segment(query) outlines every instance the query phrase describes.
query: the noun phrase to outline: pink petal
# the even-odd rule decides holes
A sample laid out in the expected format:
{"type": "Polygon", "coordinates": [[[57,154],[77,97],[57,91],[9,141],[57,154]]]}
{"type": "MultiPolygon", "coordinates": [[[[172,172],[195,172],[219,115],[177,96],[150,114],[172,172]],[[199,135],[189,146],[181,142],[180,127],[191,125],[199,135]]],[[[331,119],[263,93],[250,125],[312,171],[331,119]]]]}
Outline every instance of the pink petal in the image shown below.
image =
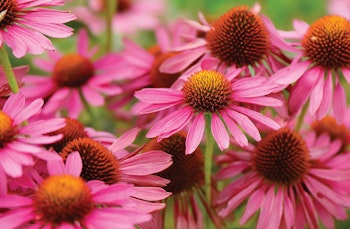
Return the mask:
{"type": "Polygon", "coordinates": [[[171,74],[183,71],[184,70],[192,63],[206,52],[206,47],[202,47],[194,50],[185,51],[170,58],[163,62],[159,69],[162,72],[171,74]]]}
{"type": "Polygon", "coordinates": [[[322,119],[328,112],[332,102],[333,91],[332,74],[333,73],[329,72],[327,77],[325,83],[323,91],[323,98],[319,107],[319,109],[317,113],[317,119],[322,119]]]}
{"type": "Polygon", "coordinates": [[[88,101],[88,103],[92,105],[93,106],[97,106],[95,107],[102,106],[104,103],[104,97],[99,93],[93,89],[88,86],[84,86],[83,88],[82,86],[82,90],[84,98],[88,101]]]}
{"type": "Polygon", "coordinates": [[[171,155],[159,150],[153,150],[155,151],[150,151],[146,153],[140,154],[126,159],[120,162],[120,169],[124,174],[133,175],[147,175],[156,173],[162,171],[167,168],[172,164],[171,155]]]}
{"type": "Polygon", "coordinates": [[[190,128],[188,132],[188,134],[186,138],[186,149],[185,153],[186,155],[191,154],[196,150],[200,143],[203,137],[205,127],[205,123],[204,114],[200,113],[194,118],[194,119],[190,128]]]}
{"type": "Polygon", "coordinates": [[[82,169],[83,166],[81,157],[79,153],[80,152],[71,152],[68,156],[66,162],[66,169],[65,169],[67,174],[70,174],[76,177],[79,177],[81,173],[82,169]]]}
{"type": "Polygon", "coordinates": [[[243,135],[243,133],[242,130],[238,128],[238,127],[232,119],[225,114],[227,113],[221,112],[221,115],[224,120],[234,139],[238,144],[239,145],[243,147],[248,145],[248,140],[244,133],[243,135]]]}
{"type": "Polygon", "coordinates": [[[136,187],[135,186],[134,191],[131,196],[132,196],[139,199],[150,201],[157,201],[162,200],[170,196],[172,194],[168,192],[167,193],[164,189],[157,187],[136,187]]]}
{"type": "Polygon", "coordinates": [[[262,205],[265,198],[265,195],[263,190],[259,189],[258,190],[252,193],[253,194],[249,197],[246,207],[245,205],[245,210],[239,221],[240,225],[242,225],[246,223],[259,208],[261,208],[262,205]]]}
{"type": "Polygon", "coordinates": [[[338,83],[335,88],[334,92],[333,103],[333,112],[334,116],[338,123],[340,123],[340,124],[344,122],[344,116],[346,112],[346,95],[344,90],[341,84],[339,83],[338,83]]]}
{"type": "Polygon", "coordinates": [[[318,78],[314,87],[311,93],[310,98],[310,103],[309,107],[310,113],[313,117],[314,116],[319,108],[320,105],[324,95],[323,93],[324,85],[324,72],[321,72],[320,70],[320,75],[316,76],[316,74],[314,77],[318,78]]]}
{"type": "Polygon", "coordinates": [[[226,130],[226,128],[225,126],[220,119],[219,116],[214,113],[212,115],[211,126],[211,130],[214,138],[218,145],[221,151],[229,147],[229,136],[226,130]]]}
{"type": "Polygon", "coordinates": [[[7,194],[9,195],[1,196],[0,197],[0,207],[3,208],[14,208],[28,206],[32,204],[33,203],[32,199],[31,199],[27,197],[11,194],[7,194]]]}
{"type": "Polygon", "coordinates": [[[146,137],[151,138],[155,137],[163,133],[169,132],[176,129],[181,128],[189,122],[193,115],[193,110],[189,107],[184,107],[186,108],[182,108],[163,118],[154,125],[152,127],[147,134],[146,137]]]}
{"type": "Polygon", "coordinates": [[[31,220],[35,219],[35,217],[34,210],[31,208],[20,208],[22,209],[12,211],[7,214],[0,216],[0,224],[2,228],[17,228],[23,224],[30,221],[31,220]]]}
{"type": "Polygon", "coordinates": [[[271,212],[273,208],[274,202],[275,201],[274,190],[275,186],[273,184],[269,189],[266,194],[265,200],[261,208],[260,213],[258,220],[257,229],[265,229],[267,225],[271,219],[270,219],[271,214],[274,214],[274,212],[271,212]]]}
{"type": "Polygon", "coordinates": [[[109,148],[113,153],[123,149],[132,144],[136,138],[141,129],[137,128],[132,128],[132,129],[126,132],[121,136],[115,140],[109,148]]]}
{"type": "Polygon", "coordinates": [[[288,85],[295,82],[305,73],[308,68],[310,64],[309,62],[299,62],[301,63],[294,64],[280,70],[270,77],[271,81],[277,83],[277,84],[288,85]]]}
{"type": "Polygon", "coordinates": [[[135,97],[137,98],[143,102],[153,104],[173,103],[183,99],[183,93],[180,91],[168,88],[146,88],[135,92],[135,97]]]}

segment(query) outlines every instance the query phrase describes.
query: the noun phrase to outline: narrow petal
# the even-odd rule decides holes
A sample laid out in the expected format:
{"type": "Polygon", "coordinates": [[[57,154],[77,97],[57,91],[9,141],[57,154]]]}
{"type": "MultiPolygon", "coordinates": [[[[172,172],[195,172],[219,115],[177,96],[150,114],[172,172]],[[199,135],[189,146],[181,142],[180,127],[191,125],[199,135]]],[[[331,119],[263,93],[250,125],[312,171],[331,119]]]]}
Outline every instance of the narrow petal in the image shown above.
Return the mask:
{"type": "Polygon", "coordinates": [[[219,116],[214,113],[212,115],[211,126],[211,130],[214,138],[218,145],[221,151],[229,147],[229,136],[228,134],[225,126],[221,120],[219,116]]]}
{"type": "Polygon", "coordinates": [[[183,99],[183,96],[181,91],[176,90],[168,88],[146,88],[135,92],[135,97],[142,101],[146,103],[155,104],[161,104],[165,103],[176,102],[183,99]]]}
{"type": "Polygon", "coordinates": [[[82,169],[83,166],[81,157],[79,153],[80,152],[71,152],[68,156],[66,161],[65,170],[67,174],[70,174],[74,176],[79,177],[81,173],[82,169]]]}
{"type": "Polygon", "coordinates": [[[189,130],[186,139],[186,149],[185,153],[186,155],[191,154],[196,150],[202,140],[204,133],[205,127],[205,123],[204,114],[200,113],[195,117],[189,130]]]}
{"type": "Polygon", "coordinates": [[[132,129],[126,132],[121,136],[115,140],[109,148],[112,152],[116,152],[125,148],[133,143],[137,136],[140,131],[140,129],[138,128],[132,128],[132,129]]]}
{"type": "Polygon", "coordinates": [[[346,95],[344,90],[341,84],[339,83],[338,83],[335,88],[334,92],[333,103],[333,114],[338,123],[340,123],[340,124],[344,122],[344,116],[346,112],[346,95]]]}

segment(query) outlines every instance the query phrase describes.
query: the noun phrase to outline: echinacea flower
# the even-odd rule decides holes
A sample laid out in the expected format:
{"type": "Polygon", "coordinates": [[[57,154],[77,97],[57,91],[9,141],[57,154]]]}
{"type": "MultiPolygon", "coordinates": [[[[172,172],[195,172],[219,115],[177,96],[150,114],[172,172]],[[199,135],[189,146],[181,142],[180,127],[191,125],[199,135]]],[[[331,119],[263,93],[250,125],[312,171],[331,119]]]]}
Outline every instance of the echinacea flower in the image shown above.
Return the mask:
{"type": "Polygon", "coordinates": [[[349,183],[350,177],[348,161],[350,153],[339,155],[337,153],[341,146],[340,140],[331,141],[327,133],[316,138],[316,132],[310,131],[302,135],[290,128],[285,127],[266,134],[264,138],[255,145],[251,145],[239,151],[230,151],[218,157],[218,162],[222,167],[215,176],[218,180],[232,179],[221,192],[216,202],[222,207],[219,213],[223,218],[228,216],[246,201],[243,214],[239,221],[242,226],[258,211],[257,228],[267,228],[271,229],[286,228],[319,228],[320,221],[327,228],[334,228],[334,219],[343,220],[347,218],[346,210],[350,207],[349,183]]]}
{"type": "Polygon", "coordinates": [[[270,67],[274,70],[279,69],[280,64],[276,57],[283,60],[288,63],[289,59],[281,52],[280,48],[290,51],[294,48],[288,46],[279,35],[271,21],[266,17],[259,14],[260,6],[257,4],[251,9],[245,6],[237,6],[232,8],[216,20],[211,23],[207,22],[202,14],[200,14],[201,23],[194,21],[188,21],[188,24],[198,31],[199,34],[205,34],[205,35],[192,38],[186,43],[181,46],[174,48],[173,51],[179,52],[175,56],[168,59],[160,66],[160,72],[173,73],[182,71],[201,57],[208,58],[216,57],[218,61],[218,65],[223,65],[228,67],[232,66],[247,71],[249,66],[257,72],[263,72],[269,76],[272,72],[265,67],[263,62],[268,62],[270,67]]]}
{"type": "Polygon", "coordinates": [[[10,96],[5,103],[0,113],[0,170],[2,170],[8,175],[12,177],[18,177],[22,176],[22,166],[29,166],[33,165],[35,161],[34,158],[37,158],[45,160],[58,160],[57,155],[44,149],[41,145],[52,143],[59,140],[62,136],[60,135],[47,136],[46,134],[61,128],[65,125],[64,119],[58,118],[41,120],[43,119],[31,121],[35,116],[39,115],[44,102],[42,99],[38,99],[26,105],[26,99],[22,94],[18,93],[10,96]]]}
{"type": "Polygon", "coordinates": [[[273,85],[265,84],[266,79],[263,77],[254,77],[238,78],[236,69],[230,72],[220,72],[213,70],[208,70],[203,60],[203,69],[194,73],[185,81],[181,90],[169,88],[147,88],[136,92],[135,97],[139,99],[145,105],[137,111],[140,113],[151,113],[160,111],[175,107],[174,111],[156,122],[151,128],[146,136],[150,138],[158,136],[160,138],[166,138],[183,129],[190,124],[186,141],[186,154],[190,154],[197,148],[201,141],[204,133],[205,125],[205,115],[210,113],[212,117],[210,124],[212,134],[220,149],[226,149],[229,145],[229,135],[226,129],[240,145],[247,145],[248,141],[242,130],[259,142],[260,138],[259,132],[252,120],[262,123],[268,127],[274,129],[278,129],[279,125],[271,119],[246,105],[270,106],[273,107],[281,106],[284,104],[279,100],[268,96],[273,89],[273,85]]]}
{"type": "Polygon", "coordinates": [[[48,99],[43,108],[43,115],[55,114],[63,109],[66,109],[69,117],[74,118],[78,117],[83,108],[83,98],[89,105],[96,106],[102,106],[104,103],[104,95],[115,95],[120,93],[121,89],[112,82],[119,77],[112,72],[118,65],[114,64],[119,61],[114,54],[106,55],[95,61],[91,58],[97,49],[88,50],[88,35],[85,30],[81,30],[78,35],[77,42],[77,53],[73,53],[64,55],[58,52],[48,52],[51,60],[35,59],[36,66],[49,73],[50,77],[34,75],[30,75],[23,78],[25,84],[21,91],[29,98],[35,99],[40,97],[48,99]]]}
{"type": "MultiPolygon", "coordinates": [[[[80,176],[86,181],[93,180],[99,180],[109,184],[114,184],[120,182],[130,183],[138,186],[138,190],[144,189],[148,193],[157,192],[156,196],[144,196],[145,200],[149,200],[150,197],[154,201],[162,200],[171,194],[159,188],[164,186],[170,181],[153,174],[163,171],[172,164],[171,155],[159,150],[152,150],[147,153],[139,154],[140,149],[129,153],[125,148],[131,145],[135,139],[139,131],[136,127],[121,136],[108,146],[106,146],[88,137],[83,137],[75,139],[67,143],[63,149],[59,153],[65,160],[72,152],[79,152],[83,164],[80,176]]],[[[143,210],[150,212],[164,208],[164,203],[149,203],[143,200],[141,196],[136,200],[139,204],[143,204],[143,210]]]]}
{"type": "Polygon", "coordinates": [[[56,38],[64,38],[72,35],[72,29],[62,24],[73,20],[77,17],[69,13],[61,10],[46,8],[49,6],[60,6],[64,4],[64,1],[60,0],[32,1],[24,0],[0,0],[0,48],[5,42],[12,50],[14,55],[18,58],[23,57],[28,52],[34,54],[39,54],[46,50],[55,50],[50,40],[44,36],[44,35],[56,38]]]}
{"type": "Polygon", "coordinates": [[[173,164],[168,168],[156,174],[171,181],[163,188],[167,191],[173,194],[165,200],[166,206],[163,213],[159,212],[164,217],[155,222],[159,228],[165,228],[165,225],[170,226],[169,222],[165,222],[165,215],[169,212],[173,212],[173,223],[175,227],[180,229],[191,228],[203,228],[204,222],[204,217],[209,216],[216,225],[220,224],[219,219],[216,214],[212,211],[211,204],[206,201],[204,187],[204,160],[202,151],[198,147],[191,155],[185,155],[185,150],[186,132],[179,132],[167,138],[163,139],[159,142],[154,138],[147,142],[142,150],[143,153],[147,155],[147,152],[153,150],[160,150],[172,155],[173,164]],[[200,206],[205,206],[206,214],[201,211],[200,206]]]}
{"type": "Polygon", "coordinates": [[[343,17],[335,15],[328,15],[317,20],[310,25],[302,21],[298,20],[294,21],[294,31],[282,31],[280,32],[283,37],[291,40],[291,44],[299,48],[294,59],[291,64],[287,67],[278,71],[271,77],[271,81],[281,86],[281,89],[288,87],[295,82],[290,91],[288,106],[292,116],[296,115],[309,100],[309,112],[315,119],[320,119],[327,115],[331,107],[335,118],[340,123],[344,121],[344,116],[346,108],[346,98],[343,86],[344,83],[343,78],[350,84],[350,55],[347,54],[350,52],[350,21],[343,17]]]}
{"type": "Polygon", "coordinates": [[[119,228],[133,228],[137,224],[150,221],[152,216],[139,210],[137,205],[130,204],[130,199],[139,192],[132,184],[119,183],[108,186],[101,181],[93,181],[85,182],[80,176],[82,169],[82,163],[79,154],[75,152],[68,156],[65,164],[61,161],[52,162],[48,164],[49,176],[40,182],[34,194],[29,196],[23,196],[12,194],[5,195],[0,197],[0,208],[7,210],[0,215],[0,223],[2,227],[10,229],[19,227],[32,228],[119,228]]]}
{"type": "MultiPolygon", "coordinates": [[[[112,19],[112,26],[114,31],[123,35],[128,34],[128,35],[133,34],[141,30],[152,30],[160,23],[160,15],[165,11],[165,4],[163,0],[112,0],[117,2],[117,7],[115,11],[116,12],[112,19]]],[[[99,34],[106,29],[105,17],[106,9],[106,1],[102,0],[88,0],[88,6],[83,6],[75,8],[73,12],[77,15],[78,19],[88,26],[92,33],[99,34]]]]}

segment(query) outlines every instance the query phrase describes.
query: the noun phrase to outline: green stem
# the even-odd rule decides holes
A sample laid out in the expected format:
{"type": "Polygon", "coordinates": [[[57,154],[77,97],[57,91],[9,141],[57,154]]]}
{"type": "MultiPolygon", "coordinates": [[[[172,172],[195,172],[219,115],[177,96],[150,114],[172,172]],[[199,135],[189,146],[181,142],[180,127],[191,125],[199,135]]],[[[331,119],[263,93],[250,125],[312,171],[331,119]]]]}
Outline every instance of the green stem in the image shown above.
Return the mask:
{"type": "Polygon", "coordinates": [[[211,131],[211,114],[205,114],[206,126],[205,132],[206,134],[206,139],[205,158],[205,182],[206,198],[208,202],[209,203],[210,203],[211,197],[211,181],[212,165],[212,161],[214,146],[214,140],[211,131]]]}
{"type": "Polygon", "coordinates": [[[5,45],[1,45],[3,46],[0,49],[0,63],[2,67],[9,84],[10,87],[13,93],[17,93],[19,90],[18,84],[14,74],[13,70],[5,45]]]}
{"type": "Polygon", "coordinates": [[[106,8],[106,26],[107,24],[106,33],[106,52],[110,52],[112,51],[113,43],[113,23],[112,25],[113,18],[115,14],[115,10],[117,6],[118,2],[117,0],[105,0],[106,8]]]}
{"type": "Polygon", "coordinates": [[[301,128],[304,122],[304,118],[307,112],[308,106],[309,108],[309,103],[307,102],[303,107],[300,113],[296,124],[295,131],[297,131],[298,132],[301,128]]]}

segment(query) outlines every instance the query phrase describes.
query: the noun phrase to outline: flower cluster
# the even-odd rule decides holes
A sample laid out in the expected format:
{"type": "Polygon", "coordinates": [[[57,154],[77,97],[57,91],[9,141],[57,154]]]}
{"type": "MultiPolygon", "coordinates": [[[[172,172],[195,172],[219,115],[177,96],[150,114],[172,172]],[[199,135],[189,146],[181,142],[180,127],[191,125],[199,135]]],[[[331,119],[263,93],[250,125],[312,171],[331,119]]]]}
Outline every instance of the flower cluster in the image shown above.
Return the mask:
{"type": "Polygon", "coordinates": [[[171,6],[162,0],[90,0],[84,1],[42,0],[0,0],[0,225],[5,228],[171,228],[185,229],[249,227],[258,228],[335,228],[337,222],[347,220],[347,213],[350,209],[350,110],[347,91],[350,83],[350,22],[336,4],[330,4],[329,10],[332,14],[323,16],[309,24],[300,20],[294,20],[291,31],[278,29],[257,2],[254,6],[230,6],[225,12],[214,17],[199,13],[198,20],[168,17],[165,10],[171,6]],[[28,63],[20,66],[16,61],[26,56],[28,63]],[[149,42],[140,42],[140,38],[149,37],[149,42]]]}

